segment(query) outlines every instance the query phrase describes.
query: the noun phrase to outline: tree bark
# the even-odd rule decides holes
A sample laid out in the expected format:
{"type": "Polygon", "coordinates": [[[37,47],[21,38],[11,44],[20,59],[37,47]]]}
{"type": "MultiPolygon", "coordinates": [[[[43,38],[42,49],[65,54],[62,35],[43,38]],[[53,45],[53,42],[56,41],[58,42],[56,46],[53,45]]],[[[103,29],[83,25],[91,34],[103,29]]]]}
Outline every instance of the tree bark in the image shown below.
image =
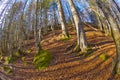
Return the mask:
{"type": "Polygon", "coordinates": [[[59,15],[62,28],[62,33],[64,36],[65,38],[65,36],[69,37],[69,34],[67,28],[65,24],[65,18],[62,6],[61,0],[56,0],[56,1],[58,8],[59,15]]]}
{"type": "Polygon", "coordinates": [[[79,52],[80,48],[82,52],[85,52],[88,46],[87,39],[86,41],[86,36],[84,31],[82,21],[81,23],[81,18],[80,18],[76,9],[72,0],[68,0],[70,6],[73,16],[76,28],[77,32],[77,48],[79,52]]]}
{"type": "Polygon", "coordinates": [[[37,50],[38,51],[39,50],[39,46],[38,35],[38,28],[37,30],[38,24],[38,4],[39,0],[37,0],[36,4],[35,17],[35,22],[34,31],[35,43],[37,50]]]}

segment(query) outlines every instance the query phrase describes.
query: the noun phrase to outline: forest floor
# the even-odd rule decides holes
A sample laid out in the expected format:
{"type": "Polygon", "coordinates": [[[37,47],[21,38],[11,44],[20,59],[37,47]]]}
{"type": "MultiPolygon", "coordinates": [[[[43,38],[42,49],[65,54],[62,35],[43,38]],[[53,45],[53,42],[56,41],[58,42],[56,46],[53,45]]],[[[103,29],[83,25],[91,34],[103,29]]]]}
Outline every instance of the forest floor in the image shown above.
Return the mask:
{"type": "MultiPolygon", "coordinates": [[[[12,75],[9,76],[14,80],[109,80],[120,80],[120,77],[116,76],[115,75],[114,79],[109,79],[112,69],[112,60],[114,56],[115,58],[115,46],[111,37],[107,36],[103,33],[99,31],[95,31],[95,30],[89,27],[85,27],[85,31],[87,36],[87,39],[89,44],[92,48],[93,50],[88,53],[91,54],[87,56],[79,55],[71,51],[76,43],[76,34],[73,28],[72,29],[68,26],[70,30],[69,31],[71,38],[68,40],[61,40],[61,32],[62,31],[58,30],[55,31],[56,35],[53,35],[52,32],[45,36],[41,43],[43,48],[46,50],[48,50],[54,57],[50,65],[47,69],[43,70],[38,70],[33,67],[33,63],[32,62],[36,51],[33,50],[31,53],[26,56],[27,57],[26,60],[28,63],[28,65],[24,65],[21,59],[20,59],[14,64],[20,67],[15,68],[12,75]],[[104,61],[98,57],[102,54],[106,54],[108,57],[108,59],[104,61]]],[[[34,50],[34,41],[32,38],[29,42],[28,48],[33,48],[34,50]]]]}

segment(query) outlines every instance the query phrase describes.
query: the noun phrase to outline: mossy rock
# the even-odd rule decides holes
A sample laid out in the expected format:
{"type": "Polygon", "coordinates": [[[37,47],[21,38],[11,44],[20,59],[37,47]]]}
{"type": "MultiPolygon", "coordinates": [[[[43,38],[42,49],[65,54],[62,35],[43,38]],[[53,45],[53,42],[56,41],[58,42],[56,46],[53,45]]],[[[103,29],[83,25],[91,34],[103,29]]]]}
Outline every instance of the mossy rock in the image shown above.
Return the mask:
{"type": "Polygon", "coordinates": [[[0,61],[3,61],[4,57],[2,56],[0,56],[0,61]]]}
{"type": "Polygon", "coordinates": [[[35,68],[36,68],[40,70],[47,68],[49,64],[53,57],[52,54],[51,54],[47,51],[43,50],[39,52],[34,58],[33,63],[35,64],[35,68]]]}
{"type": "Polygon", "coordinates": [[[23,49],[19,49],[18,52],[20,55],[25,55],[25,50],[23,49]]]}
{"type": "Polygon", "coordinates": [[[100,59],[104,61],[108,59],[108,56],[105,54],[101,54],[99,57],[100,59]]]}
{"type": "Polygon", "coordinates": [[[26,57],[24,56],[20,59],[23,61],[25,61],[26,57]]]}
{"type": "Polygon", "coordinates": [[[32,51],[33,50],[27,50],[27,52],[29,55],[32,51]]]}
{"type": "Polygon", "coordinates": [[[7,56],[3,59],[5,60],[5,64],[8,64],[13,63],[18,60],[18,57],[14,56],[11,57],[7,56]]]}
{"type": "Polygon", "coordinates": [[[24,62],[24,66],[27,66],[28,64],[28,62],[24,62]]]}
{"type": "Polygon", "coordinates": [[[18,59],[18,57],[14,57],[14,56],[10,59],[10,63],[13,63],[17,61],[18,59]]]}
{"type": "Polygon", "coordinates": [[[21,56],[19,52],[15,52],[14,54],[13,52],[13,56],[18,57],[20,57],[21,56]]]}
{"type": "Polygon", "coordinates": [[[4,57],[5,63],[5,64],[9,64],[10,62],[10,58],[11,57],[8,56],[4,57]]]}
{"type": "Polygon", "coordinates": [[[62,35],[61,38],[62,41],[68,41],[71,37],[71,35],[67,36],[62,35]]]}
{"type": "Polygon", "coordinates": [[[0,50],[0,57],[3,53],[2,50],[1,52],[0,50]]]}
{"type": "Polygon", "coordinates": [[[12,73],[12,71],[10,67],[11,66],[4,66],[3,69],[4,70],[6,74],[8,74],[12,73]]]}

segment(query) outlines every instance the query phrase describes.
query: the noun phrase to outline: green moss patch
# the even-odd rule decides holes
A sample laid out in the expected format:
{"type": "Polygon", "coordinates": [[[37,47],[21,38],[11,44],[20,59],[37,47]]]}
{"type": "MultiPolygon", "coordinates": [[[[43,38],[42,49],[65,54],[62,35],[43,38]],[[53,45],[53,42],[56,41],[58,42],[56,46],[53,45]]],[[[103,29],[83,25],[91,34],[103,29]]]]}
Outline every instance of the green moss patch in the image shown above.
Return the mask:
{"type": "Polygon", "coordinates": [[[66,36],[62,35],[61,40],[64,41],[69,41],[67,40],[71,39],[71,38],[70,34],[69,36],[66,36]]]}
{"type": "Polygon", "coordinates": [[[34,64],[36,69],[42,70],[48,67],[50,63],[50,61],[51,61],[53,57],[52,54],[51,55],[48,51],[44,50],[42,50],[38,52],[34,58],[33,62],[34,64]]]}
{"type": "Polygon", "coordinates": [[[99,57],[100,59],[104,61],[108,59],[108,56],[105,54],[101,54],[99,57]]]}
{"type": "Polygon", "coordinates": [[[12,73],[12,71],[10,67],[11,66],[4,66],[3,69],[4,70],[6,74],[8,74],[12,73]]]}

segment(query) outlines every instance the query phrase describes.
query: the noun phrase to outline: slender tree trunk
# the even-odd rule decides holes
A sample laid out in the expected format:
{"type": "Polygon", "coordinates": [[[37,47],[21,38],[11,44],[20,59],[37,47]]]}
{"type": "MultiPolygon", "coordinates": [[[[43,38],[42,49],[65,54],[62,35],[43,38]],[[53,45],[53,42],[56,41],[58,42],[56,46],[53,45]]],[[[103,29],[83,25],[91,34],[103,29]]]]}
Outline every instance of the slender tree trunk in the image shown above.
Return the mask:
{"type": "Polygon", "coordinates": [[[44,34],[47,34],[48,29],[47,25],[48,27],[48,13],[47,15],[48,9],[45,9],[44,12],[45,17],[44,20],[44,24],[45,22],[44,27],[44,34]]]}
{"type": "Polygon", "coordinates": [[[71,10],[70,12],[69,7],[67,3],[66,5],[67,9],[70,16],[70,20],[72,24],[73,27],[75,27],[75,23],[72,15],[71,14],[71,10]]]}
{"type": "Polygon", "coordinates": [[[69,37],[68,31],[65,24],[65,17],[63,12],[62,3],[61,5],[61,0],[56,0],[58,8],[58,10],[60,18],[61,25],[62,29],[62,33],[64,36],[65,38],[65,36],[69,37]]]}
{"type": "Polygon", "coordinates": [[[57,9],[53,8],[54,12],[54,27],[58,27],[58,21],[57,17],[56,10],[57,9]]]}
{"type": "Polygon", "coordinates": [[[39,47],[38,34],[37,28],[38,26],[38,22],[37,24],[38,20],[38,12],[37,14],[38,10],[38,4],[39,0],[37,0],[36,4],[35,17],[35,22],[34,31],[35,43],[37,50],[38,52],[39,47]]]}

